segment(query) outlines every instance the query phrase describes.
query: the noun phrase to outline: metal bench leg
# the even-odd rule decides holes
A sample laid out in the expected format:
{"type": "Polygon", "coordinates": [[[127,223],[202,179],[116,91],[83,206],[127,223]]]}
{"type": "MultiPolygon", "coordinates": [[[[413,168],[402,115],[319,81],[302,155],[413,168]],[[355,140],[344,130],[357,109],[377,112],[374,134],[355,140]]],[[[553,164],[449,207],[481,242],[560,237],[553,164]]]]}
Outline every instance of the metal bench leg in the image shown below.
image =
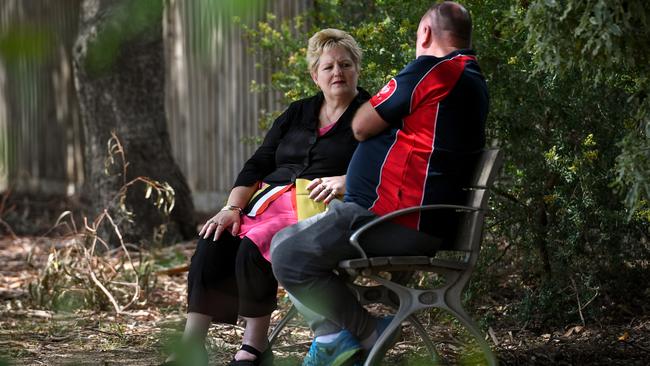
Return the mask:
{"type": "Polygon", "coordinates": [[[469,331],[477,341],[483,353],[485,358],[490,366],[497,366],[497,360],[489,344],[485,341],[484,336],[480,331],[478,325],[473,320],[465,311],[460,303],[460,299],[453,298],[447,304],[447,310],[455,316],[469,331]]]}
{"type": "Polygon", "coordinates": [[[378,365],[387,350],[385,344],[393,333],[400,327],[402,322],[408,318],[414,312],[426,307],[421,305],[418,300],[419,290],[411,289],[387,280],[375,275],[367,277],[383,285],[391,290],[398,296],[400,304],[397,312],[394,316],[393,320],[379,338],[371,350],[363,366],[378,365]]]}
{"type": "Polygon", "coordinates": [[[288,312],[284,317],[275,327],[272,332],[269,336],[269,345],[272,346],[277,339],[279,335],[289,322],[297,315],[297,311],[296,306],[292,305],[288,312]]]}
{"type": "Polygon", "coordinates": [[[408,318],[409,321],[421,338],[425,344],[428,350],[432,360],[434,364],[442,364],[442,359],[437,352],[437,351],[433,342],[426,331],[424,327],[414,314],[411,314],[408,318]]]}

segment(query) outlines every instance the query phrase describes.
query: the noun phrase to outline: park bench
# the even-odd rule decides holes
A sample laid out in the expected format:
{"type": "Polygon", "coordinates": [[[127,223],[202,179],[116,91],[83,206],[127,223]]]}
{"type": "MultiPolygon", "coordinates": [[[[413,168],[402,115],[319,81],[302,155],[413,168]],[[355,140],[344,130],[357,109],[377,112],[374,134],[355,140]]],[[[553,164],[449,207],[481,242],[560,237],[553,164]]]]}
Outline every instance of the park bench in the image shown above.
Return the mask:
{"type": "MultiPolygon", "coordinates": [[[[401,326],[402,322],[408,321],[421,338],[428,350],[433,361],[437,363],[441,361],[434,344],[424,327],[414,314],[420,311],[433,308],[445,309],[463,325],[479,345],[485,359],[489,365],[497,365],[496,358],[478,326],[466,312],[461,303],[461,295],[473,272],[480,252],[485,214],[487,210],[488,194],[502,161],[499,149],[488,149],[479,154],[476,164],[475,173],[465,188],[468,192],[468,200],[466,205],[430,205],[406,208],[378,217],[355,231],[350,238],[350,242],[359,252],[360,258],[345,260],[339,263],[339,272],[349,275],[351,279],[359,277],[372,280],[379,285],[366,286],[350,283],[350,287],[362,304],[385,304],[397,310],[393,320],[368,354],[365,365],[377,365],[388,348],[384,346],[389,339],[391,333],[401,326]],[[404,215],[426,210],[450,210],[460,213],[460,223],[455,241],[450,247],[440,249],[435,257],[413,256],[368,257],[359,244],[360,237],[387,222],[404,215]],[[441,277],[442,283],[432,282],[429,287],[408,286],[403,279],[417,272],[433,273],[441,277]],[[392,278],[385,278],[382,273],[396,273],[392,278]]],[[[282,330],[297,313],[294,306],[289,311],[273,330],[269,337],[269,343],[273,344],[282,330]]]]}

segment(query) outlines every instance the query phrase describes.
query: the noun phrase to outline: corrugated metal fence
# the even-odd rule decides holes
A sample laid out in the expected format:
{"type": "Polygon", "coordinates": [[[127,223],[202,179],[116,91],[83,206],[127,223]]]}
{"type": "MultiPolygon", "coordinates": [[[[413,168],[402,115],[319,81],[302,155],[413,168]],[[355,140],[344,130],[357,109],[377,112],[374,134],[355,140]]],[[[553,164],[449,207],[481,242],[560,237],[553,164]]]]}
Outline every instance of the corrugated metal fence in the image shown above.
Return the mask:
{"type": "Polygon", "coordinates": [[[22,190],[53,192],[65,192],[67,183],[74,183],[82,179],[81,133],[75,92],[72,79],[70,51],[77,27],[79,5],[77,1],[60,2],[37,0],[1,0],[0,5],[0,39],[3,43],[4,54],[0,55],[0,175],[6,178],[0,180],[0,186],[9,184],[22,190]],[[22,41],[22,46],[11,44],[22,41]]]}
{"type": "MultiPolygon", "coordinates": [[[[260,112],[277,108],[277,96],[273,93],[250,93],[249,88],[252,80],[266,82],[270,78],[271,66],[255,68],[259,56],[250,53],[240,26],[226,19],[223,13],[202,11],[201,4],[213,0],[167,0],[167,10],[164,22],[167,66],[166,106],[173,152],[192,189],[197,209],[207,210],[219,206],[229,190],[237,172],[255,147],[243,139],[260,135],[258,124],[260,112]]],[[[0,5],[0,41],[10,32],[24,32],[25,39],[47,42],[46,56],[0,54],[0,190],[9,185],[18,190],[72,193],[79,189],[83,181],[83,137],[73,82],[70,51],[76,34],[80,1],[16,0],[1,0],[0,5]]],[[[270,11],[280,18],[293,16],[306,10],[312,4],[312,0],[269,0],[260,2],[251,12],[251,18],[261,18],[270,11]]]]}
{"type": "MultiPolygon", "coordinates": [[[[221,205],[245,159],[251,155],[255,146],[242,140],[260,135],[257,124],[261,110],[275,109],[277,97],[274,93],[251,93],[249,89],[252,80],[264,82],[270,80],[271,66],[256,68],[255,64],[260,62],[257,55],[248,52],[249,45],[245,41],[240,26],[225,19],[223,13],[203,12],[200,6],[188,1],[172,0],[168,9],[167,56],[169,68],[168,77],[167,103],[172,143],[174,154],[192,189],[197,209],[206,209],[221,205]],[[201,24],[210,24],[211,32],[201,32],[201,24]]],[[[260,3],[258,7],[251,10],[251,18],[262,18],[268,11],[280,17],[290,17],[306,10],[311,1],[302,0],[274,0],[260,3]]]]}

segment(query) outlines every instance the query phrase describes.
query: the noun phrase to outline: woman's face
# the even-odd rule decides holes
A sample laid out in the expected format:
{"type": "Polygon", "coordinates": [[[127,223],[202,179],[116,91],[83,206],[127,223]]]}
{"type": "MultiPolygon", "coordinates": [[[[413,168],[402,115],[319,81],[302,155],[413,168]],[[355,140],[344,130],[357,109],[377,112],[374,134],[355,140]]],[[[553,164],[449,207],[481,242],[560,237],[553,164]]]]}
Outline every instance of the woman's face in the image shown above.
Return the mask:
{"type": "Polygon", "coordinates": [[[317,69],[310,74],[314,81],[328,98],[351,95],[355,95],[357,86],[358,76],[358,71],[348,51],[342,47],[336,47],[323,51],[320,57],[317,69]]]}

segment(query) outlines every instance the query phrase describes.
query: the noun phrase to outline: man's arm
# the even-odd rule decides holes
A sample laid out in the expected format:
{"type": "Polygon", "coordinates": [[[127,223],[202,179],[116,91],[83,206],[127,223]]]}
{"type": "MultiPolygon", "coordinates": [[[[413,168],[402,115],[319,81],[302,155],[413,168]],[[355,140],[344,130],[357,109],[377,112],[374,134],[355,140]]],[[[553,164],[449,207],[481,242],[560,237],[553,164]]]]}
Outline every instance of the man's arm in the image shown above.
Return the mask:
{"type": "Polygon", "coordinates": [[[378,134],[388,128],[389,124],[385,121],[381,117],[370,103],[371,102],[365,102],[357,111],[352,121],[352,128],[355,138],[359,141],[364,141],[378,134]]]}

